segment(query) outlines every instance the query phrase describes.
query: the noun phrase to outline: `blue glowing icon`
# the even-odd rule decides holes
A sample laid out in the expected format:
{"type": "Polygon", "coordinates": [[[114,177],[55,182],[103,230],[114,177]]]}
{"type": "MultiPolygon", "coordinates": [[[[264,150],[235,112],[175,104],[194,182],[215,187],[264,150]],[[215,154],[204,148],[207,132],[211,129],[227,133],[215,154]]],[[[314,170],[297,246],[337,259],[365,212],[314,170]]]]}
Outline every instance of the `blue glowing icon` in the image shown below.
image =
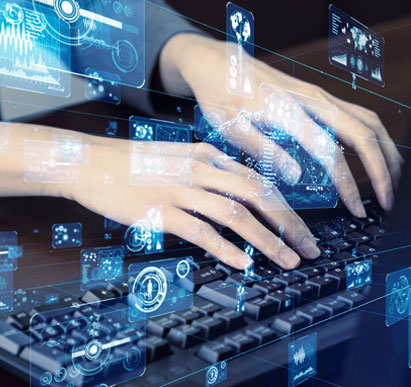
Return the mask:
{"type": "Polygon", "coordinates": [[[236,286],[236,313],[240,314],[245,312],[245,285],[242,283],[237,283],[236,286]]]}
{"type": "Polygon", "coordinates": [[[121,87],[119,83],[121,82],[121,78],[116,74],[111,74],[106,72],[93,69],[87,68],[85,73],[88,77],[85,86],[85,97],[90,100],[95,100],[112,104],[117,105],[121,103],[121,87]]]}
{"type": "Polygon", "coordinates": [[[58,304],[60,299],[60,297],[59,293],[50,293],[45,295],[45,299],[44,304],[47,305],[51,305],[58,304]]]}
{"type": "Polygon", "coordinates": [[[54,224],[52,227],[52,247],[56,249],[75,247],[80,247],[82,244],[82,227],[81,223],[67,223],[63,224],[54,224]]]}
{"type": "Polygon", "coordinates": [[[81,290],[83,291],[96,288],[101,288],[105,287],[109,284],[122,284],[124,280],[123,269],[124,251],[123,247],[101,247],[103,248],[85,249],[81,250],[81,269],[82,277],[81,290]]]}
{"type": "Polygon", "coordinates": [[[0,313],[12,311],[13,307],[13,265],[6,265],[2,264],[0,267],[0,313]]]}
{"type": "Polygon", "coordinates": [[[346,279],[347,286],[347,290],[349,290],[363,286],[372,283],[372,260],[364,260],[359,262],[355,262],[351,264],[347,264],[346,267],[347,278],[346,279]]]}
{"type": "Polygon", "coordinates": [[[205,385],[206,387],[211,386],[218,384],[227,379],[227,363],[224,361],[220,362],[207,368],[206,373],[206,381],[205,385]]]}
{"type": "Polygon", "coordinates": [[[383,37],[375,33],[359,22],[332,5],[329,6],[329,60],[331,64],[381,86],[384,86],[385,81],[384,68],[384,53],[385,41],[383,37]]]}
{"type": "Polygon", "coordinates": [[[115,137],[117,135],[118,129],[118,122],[116,121],[112,121],[110,120],[107,127],[105,128],[105,132],[107,136],[115,137]]]}
{"type": "Polygon", "coordinates": [[[288,386],[293,387],[302,383],[317,374],[317,333],[315,332],[289,343],[288,347],[289,381],[288,386]]]}
{"type": "Polygon", "coordinates": [[[144,313],[149,317],[191,308],[193,303],[193,294],[185,289],[184,285],[193,280],[193,272],[190,261],[186,259],[175,258],[129,265],[129,291],[130,319],[132,322],[134,313],[144,313]],[[183,264],[185,268],[183,273],[180,271],[183,264]]]}
{"type": "Polygon", "coordinates": [[[251,12],[229,2],[226,9],[227,54],[227,89],[230,94],[237,95],[249,98],[253,98],[254,88],[253,60],[254,52],[254,17],[251,12]]]}
{"type": "Polygon", "coordinates": [[[406,268],[389,274],[386,277],[386,325],[390,326],[409,316],[410,291],[411,279],[411,268],[406,268]]]}

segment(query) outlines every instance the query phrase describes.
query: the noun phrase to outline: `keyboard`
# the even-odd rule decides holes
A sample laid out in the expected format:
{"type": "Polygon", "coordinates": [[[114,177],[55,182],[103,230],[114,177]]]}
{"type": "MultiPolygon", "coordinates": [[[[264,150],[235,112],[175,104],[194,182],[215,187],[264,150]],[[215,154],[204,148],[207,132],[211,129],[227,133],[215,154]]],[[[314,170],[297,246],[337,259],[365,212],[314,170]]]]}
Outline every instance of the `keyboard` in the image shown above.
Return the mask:
{"type": "MultiPolygon", "coordinates": [[[[286,272],[257,251],[255,255],[254,273],[251,278],[202,252],[188,257],[194,270],[192,279],[184,282],[185,290],[194,294],[193,308],[145,319],[142,315],[130,323],[128,312],[128,283],[80,292],[77,286],[67,283],[57,287],[54,296],[57,303],[42,301],[50,289],[18,290],[14,292],[14,311],[0,316],[0,366],[23,381],[35,386],[55,386],[122,385],[157,386],[172,383],[183,386],[205,385],[205,373],[210,365],[226,361],[230,375],[225,385],[233,385],[252,380],[264,380],[275,375],[279,383],[287,380],[287,346],[290,340],[316,330],[319,338],[318,351],[343,343],[354,335],[355,323],[352,313],[367,300],[368,285],[347,291],[347,265],[378,261],[378,240],[386,235],[385,224],[388,215],[371,199],[363,200],[368,216],[363,219],[355,218],[342,208],[323,211],[320,220],[314,218],[306,220],[318,242],[321,252],[320,258],[312,261],[303,261],[297,269],[286,272]],[[245,309],[243,313],[237,313],[236,284],[245,284],[245,309]],[[270,363],[260,359],[273,359],[270,363]]],[[[230,240],[239,245],[245,241],[232,234],[230,240]]],[[[130,262],[138,262],[138,257],[130,257],[130,262]]]]}

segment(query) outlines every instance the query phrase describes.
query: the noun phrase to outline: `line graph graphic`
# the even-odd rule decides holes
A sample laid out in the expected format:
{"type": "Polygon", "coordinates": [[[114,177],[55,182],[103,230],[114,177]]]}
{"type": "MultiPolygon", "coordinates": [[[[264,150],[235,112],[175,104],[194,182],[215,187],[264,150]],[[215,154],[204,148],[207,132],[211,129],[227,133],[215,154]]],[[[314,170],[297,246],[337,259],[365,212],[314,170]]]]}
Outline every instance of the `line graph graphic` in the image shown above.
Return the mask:
{"type": "Polygon", "coordinates": [[[63,68],[69,57],[68,51],[63,49],[60,44],[46,32],[43,16],[14,2],[12,6],[7,2],[6,11],[0,12],[0,77],[1,85],[14,88],[60,96],[69,96],[69,76],[63,68]]]}

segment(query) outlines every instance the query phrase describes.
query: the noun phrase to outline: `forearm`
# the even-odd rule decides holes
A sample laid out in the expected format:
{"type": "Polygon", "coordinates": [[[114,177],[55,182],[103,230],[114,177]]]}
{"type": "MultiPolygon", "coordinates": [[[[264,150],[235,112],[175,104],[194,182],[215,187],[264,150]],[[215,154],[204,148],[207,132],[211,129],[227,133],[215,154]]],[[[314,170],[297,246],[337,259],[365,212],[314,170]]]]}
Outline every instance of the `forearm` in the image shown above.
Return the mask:
{"type": "MultiPolygon", "coordinates": [[[[0,122],[2,133],[8,133],[8,139],[6,145],[0,151],[0,173],[1,177],[0,190],[0,196],[42,196],[63,197],[70,198],[73,187],[73,182],[49,183],[45,183],[38,179],[38,181],[27,181],[25,178],[25,172],[30,162],[29,158],[25,161],[25,140],[31,140],[49,142],[56,142],[56,136],[62,135],[74,137],[81,140],[83,144],[88,143],[97,144],[103,141],[95,136],[86,135],[71,131],[54,128],[28,124],[10,123],[0,122]]],[[[47,163],[47,155],[44,156],[47,163]]]]}

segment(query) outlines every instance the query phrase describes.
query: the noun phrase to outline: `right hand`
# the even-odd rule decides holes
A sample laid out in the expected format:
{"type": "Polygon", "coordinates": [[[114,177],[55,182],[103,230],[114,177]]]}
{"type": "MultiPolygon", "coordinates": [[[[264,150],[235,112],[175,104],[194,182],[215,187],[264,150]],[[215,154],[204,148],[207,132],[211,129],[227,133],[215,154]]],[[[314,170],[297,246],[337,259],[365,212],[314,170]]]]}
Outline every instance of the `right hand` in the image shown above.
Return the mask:
{"type": "MultiPolygon", "coordinates": [[[[130,142],[125,140],[99,139],[91,147],[91,164],[81,167],[79,182],[72,186],[72,190],[67,196],[93,211],[125,225],[133,225],[137,220],[146,217],[146,206],[161,206],[164,230],[197,245],[230,266],[243,270],[252,263],[243,250],[223,237],[208,223],[191,215],[198,213],[230,229],[260,250],[263,254],[283,268],[288,269],[295,268],[300,262],[299,256],[310,259],[317,258],[320,252],[310,231],[299,216],[285,203],[279,207],[278,202],[285,202],[276,198],[276,211],[262,211],[259,204],[260,175],[232,160],[212,146],[206,143],[194,144],[156,142],[158,156],[169,171],[177,169],[188,160],[191,164],[191,186],[160,176],[151,177],[147,183],[134,186],[130,184],[129,165],[130,142]],[[267,228],[252,214],[252,210],[261,215],[270,225],[273,230],[279,230],[282,225],[284,242],[273,232],[267,228]],[[108,175],[110,182],[103,182],[108,175]]],[[[140,142],[140,152],[150,154],[153,142],[140,142]]],[[[274,192],[281,196],[277,189],[273,187],[274,192]]]]}

